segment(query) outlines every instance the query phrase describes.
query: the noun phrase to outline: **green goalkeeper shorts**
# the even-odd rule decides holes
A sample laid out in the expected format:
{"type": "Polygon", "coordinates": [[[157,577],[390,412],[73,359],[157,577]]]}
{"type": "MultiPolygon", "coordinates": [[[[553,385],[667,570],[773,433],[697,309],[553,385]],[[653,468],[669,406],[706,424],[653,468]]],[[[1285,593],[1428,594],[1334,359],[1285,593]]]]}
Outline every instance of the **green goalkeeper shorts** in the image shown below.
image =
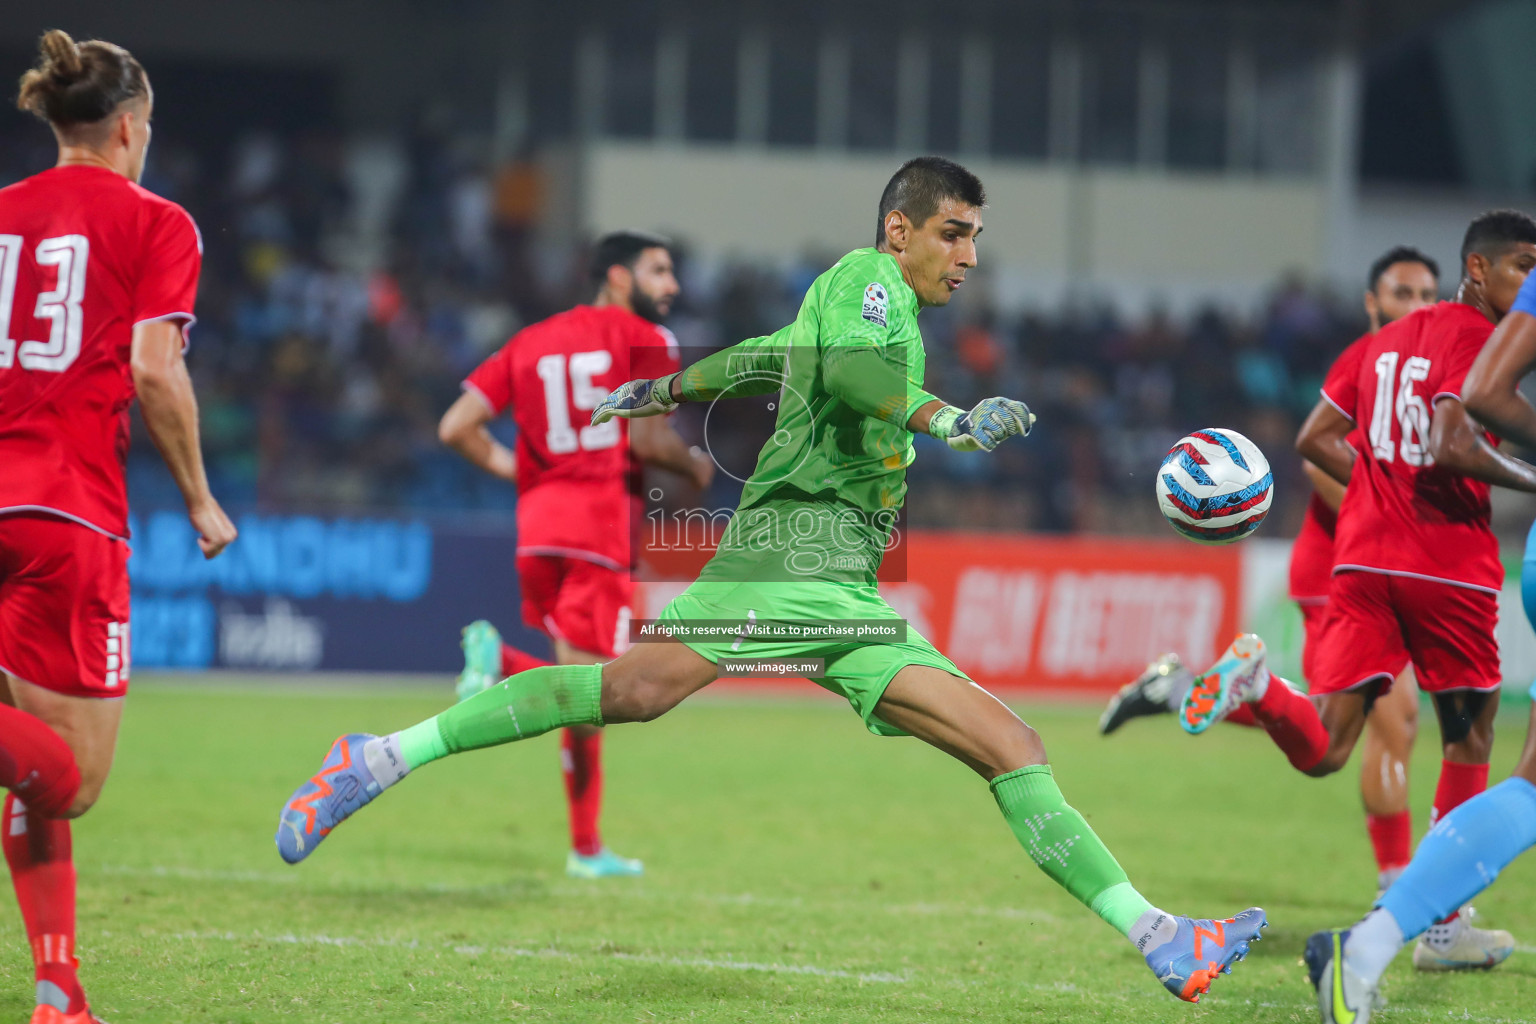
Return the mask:
{"type": "MultiPolygon", "coordinates": [[[[724,657],[779,658],[824,658],[825,674],[811,679],[820,686],[847,699],[872,733],[884,736],[908,735],[877,717],[875,710],[894,674],[907,665],[932,666],[964,679],[970,678],[912,627],[905,626],[905,639],[889,641],[861,641],[818,638],[799,640],[764,640],[750,638],[745,624],[739,636],[701,639],[679,635],[681,642],[714,664],[724,657]]],[[[873,585],[824,582],[697,582],[693,584],[664,608],[657,620],[663,630],[666,623],[729,622],[763,625],[779,622],[811,623],[844,620],[903,622],[873,585]]]]}

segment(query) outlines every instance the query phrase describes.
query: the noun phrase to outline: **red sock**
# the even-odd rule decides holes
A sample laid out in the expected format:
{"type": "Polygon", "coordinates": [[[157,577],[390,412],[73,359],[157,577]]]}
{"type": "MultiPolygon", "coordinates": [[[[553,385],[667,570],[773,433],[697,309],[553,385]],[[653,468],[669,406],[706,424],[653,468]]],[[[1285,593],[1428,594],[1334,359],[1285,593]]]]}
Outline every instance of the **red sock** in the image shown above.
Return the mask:
{"type": "Polygon", "coordinates": [[[1366,814],[1366,824],[1375,854],[1379,873],[1405,868],[1411,859],[1411,813],[1405,810],[1394,814],[1380,815],[1366,814]]]}
{"type": "Polygon", "coordinates": [[[504,643],[501,648],[501,670],[504,677],[512,675],[535,668],[548,666],[552,663],[538,658],[532,655],[504,643]]]}
{"type": "Polygon", "coordinates": [[[79,771],[73,754],[64,740],[42,720],[8,705],[0,704],[0,787],[12,791],[32,810],[44,816],[55,817],[67,811],[74,799],[80,784],[79,771]]]}
{"type": "Polygon", "coordinates": [[[602,798],[601,733],[588,736],[577,736],[572,729],[564,729],[561,760],[568,800],[572,847],[580,855],[593,856],[602,850],[598,826],[602,798]]]}
{"type": "Polygon", "coordinates": [[[1483,792],[1487,787],[1489,768],[1488,764],[1474,765],[1443,761],[1432,809],[1430,821],[1430,828],[1446,814],[1465,801],[1483,792]]]}
{"type": "MultiPolygon", "coordinates": [[[[1432,807],[1429,824],[1432,828],[1443,816],[1465,801],[1483,792],[1487,787],[1489,768],[1488,764],[1472,765],[1443,760],[1437,788],[1432,807]]],[[[1459,916],[1459,909],[1437,923],[1448,923],[1459,916]]]]}
{"type": "Polygon", "coordinates": [[[1223,722],[1246,727],[1259,727],[1259,723],[1254,713],[1252,704],[1244,702],[1238,705],[1224,717],[1223,722]]]}
{"type": "Polygon", "coordinates": [[[1329,737],[1311,700],[1305,695],[1293,689],[1280,677],[1271,675],[1266,691],[1260,700],[1251,704],[1255,719],[1298,770],[1308,771],[1322,761],[1328,750],[1329,737]]]}
{"type": "Polygon", "coordinates": [[[39,1003],[65,1001],[68,1005],[58,1008],[69,1015],[85,1010],[86,1001],[77,977],[78,964],[74,956],[75,934],[76,871],[73,864],[70,822],[64,819],[45,817],[29,810],[12,794],[7,797],[0,823],[0,837],[33,953],[39,1003]]]}

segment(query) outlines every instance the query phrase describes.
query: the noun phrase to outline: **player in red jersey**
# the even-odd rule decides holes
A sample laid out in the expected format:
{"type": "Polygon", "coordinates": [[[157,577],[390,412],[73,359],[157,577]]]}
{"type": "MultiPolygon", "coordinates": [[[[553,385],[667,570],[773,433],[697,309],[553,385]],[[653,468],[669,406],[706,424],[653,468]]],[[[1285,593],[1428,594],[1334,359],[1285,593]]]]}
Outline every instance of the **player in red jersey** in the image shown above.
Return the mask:
{"type": "Polygon", "coordinates": [[[8,791],[0,837],[34,956],[37,1000],[31,1024],[88,1024],[94,1020],[78,980],[75,947],[75,881],[69,821],[95,804],[110,768],[130,672],[127,506],[124,460],[128,442],[128,409],[137,393],[146,425],[181,489],[203,553],[212,559],[237,533],[209,490],[199,448],[196,402],[182,357],[202,260],[199,233],[185,210],[138,187],[149,139],[153,96],[142,66],[121,47],[98,40],[77,44],[61,31],[44,35],[38,65],[22,77],[18,105],[49,122],[60,146],[57,166],[0,191],[0,481],[0,782],[8,791]]]}
{"type": "MultiPolygon", "coordinates": [[[[1412,825],[1408,804],[1408,767],[1417,733],[1418,699],[1411,666],[1405,663],[1392,686],[1376,700],[1367,717],[1360,780],[1362,801],[1378,870],[1378,890],[1385,890],[1411,860],[1412,825]]],[[[1289,577],[1290,595],[1301,609],[1304,620],[1303,674],[1308,681],[1315,678],[1334,560],[1334,538],[1338,512],[1346,489],[1308,460],[1303,463],[1314,490],[1292,553],[1289,577]]],[[[1439,268],[1426,254],[1406,246],[1385,252],[1372,266],[1365,304],[1372,331],[1346,348],[1330,369],[1330,376],[1356,371],[1364,345],[1385,326],[1437,301],[1439,268]]]]}
{"type": "MultiPolygon", "coordinates": [[[[1461,405],[1462,382],[1497,323],[1508,313],[1536,260],[1536,221],[1516,211],[1491,211],[1471,222],[1460,251],[1463,274],[1455,300],[1427,307],[1363,340],[1357,363],[1342,359],[1323,384],[1324,399],[1299,432],[1297,451],[1347,489],[1339,514],[1327,615],[1318,638],[1311,700],[1267,672],[1262,641],[1250,633],[1238,638],[1214,667],[1196,681],[1179,712],[1182,727],[1196,734],[1244,703],[1297,769],[1319,777],[1344,766],[1375,699],[1388,689],[1404,662],[1411,661],[1420,687],[1433,697],[1441,730],[1444,756],[1431,821],[1485,789],[1501,680],[1495,629],[1503,570],[1490,522],[1490,484],[1536,493],[1536,468],[1502,453],[1461,405]]],[[[1414,956],[1416,967],[1432,970],[1492,966],[1508,956],[1514,944],[1507,932],[1483,931],[1456,916],[1430,929],[1414,956]]]]}
{"type": "MultiPolygon", "coordinates": [[[[523,329],[467,378],[464,393],[444,415],[439,428],[440,439],[482,470],[518,484],[518,563],[524,622],[550,636],[558,664],[593,664],[611,660],[627,648],[633,589],[630,577],[632,530],[641,515],[641,463],[673,470],[704,489],[713,477],[713,461],[687,445],[663,418],[586,425],[594,405],[616,386],[636,377],[658,377],[680,369],[676,342],[661,324],[679,291],[667,240],[626,230],[604,236],[596,246],[591,267],[596,300],[523,329]],[[486,424],[510,408],[518,429],[515,453],[492,438],[486,424]]],[[[598,827],[602,787],[600,727],[578,726],[563,730],[562,753],[572,839],[566,872],[578,878],[641,874],[641,862],[616,855],[602,844],[598,827]]],[[[510,675],[547,663],[502,643],[496,629],[482,619],[464,629],[465,668],[457,688],[461,701],[510,675]]]]}
{"type": "MultiPolygon", "coordinates": [[[[1360,780],[1363,806],[1378,868],[1378,889],[1386,889],[1411,858],[1411,821],[1408,809],[1407,768],[1417,733],[1418,701],[1410,667],[1404,667],[1392,688],[1375,702],[1368,716],[1360,780]]],[[[1314,489],[1290,559],[1289,592],[1303,614],[1305,634],[1302,659],[1304,678],[1314,679],[1320,628],[1325,617],[1332,573],[1336,516],[1346,488],[1306,460],[1302,463],[1314,489]]],[[[1357,367],[1363,345],[1380,328],[1437,301],[1439,269],[1433,260],[1415,248],[1399,246],[1383,254],[1371,266],[1363,302],[1371,332],[1348,346],[1334,363],[1334,373],[1347,366],[1357,367]]],[[[1149,664],[1145,672],[1114,696],[1100,719],[1100,732],[1107,735],[1132,718],[1177,711],[1195,679],[1176,654],[1164,654],[1149,664]]],[[[1226,720],[1239,724],[1258,725],[1246,707],[1238,707],[1226,720]]]]}

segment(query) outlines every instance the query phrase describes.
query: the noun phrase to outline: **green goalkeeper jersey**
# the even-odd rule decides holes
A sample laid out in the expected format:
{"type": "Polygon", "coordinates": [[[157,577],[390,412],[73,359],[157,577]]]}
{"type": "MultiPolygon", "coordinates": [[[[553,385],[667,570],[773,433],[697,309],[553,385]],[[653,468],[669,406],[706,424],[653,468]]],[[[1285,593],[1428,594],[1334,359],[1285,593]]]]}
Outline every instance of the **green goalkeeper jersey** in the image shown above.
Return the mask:
{"type": "Polygon", "coordinates": [[[914,458],[911,433],[905,426],[914,410],[934,398],[922,389],[926,358],[917,322],[918,302],[893,256],[868,247],[851,252],[814,281],[793,324],[765,338],[753,339],[708,357],[684,371],[679,390],[690,401],[778,391],[775,432],[764,445],[716,553],[699,578],[701,582],[794,581],[873,582],[906,491],[905,470],[914,458]]]}

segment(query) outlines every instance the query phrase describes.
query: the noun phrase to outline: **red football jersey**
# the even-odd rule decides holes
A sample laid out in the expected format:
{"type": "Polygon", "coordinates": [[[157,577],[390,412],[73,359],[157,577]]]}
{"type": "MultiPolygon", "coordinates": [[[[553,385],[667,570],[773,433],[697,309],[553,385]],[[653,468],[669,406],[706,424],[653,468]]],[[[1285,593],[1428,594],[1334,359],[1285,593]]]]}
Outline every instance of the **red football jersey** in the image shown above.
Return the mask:
{"type": "Polygon", "coordinates": [[[1428,446],[1438,398],[1459,398],[1463,380],[1494,327],[1479,311],[1462,303],[1440,302],[1384,327],[1364,344],[1357,372],[1330,374],[1323,387],[1325,397],[1360,427],[1359,453],[1340,513],[1335,540],[1334,571],[1361,570],[1410,576],[1497,592],[1504,581],[1497,542],[1490,528],[1489,485],[1436,466],[1428,446]]]}
{"type": "Polygon", "coordinates": [[[135,394],[130,364],[133,326],[149,321],[175,319],[191,325],[201,259],[201,238],[187,212],[103,167],[69,166],[48,170],[0,190],[0,466],[0,512],[41,511],[71,519],[118,538],[127,536],[127,501],[124,465],[129,438],[128,409],[135,394]]]}
{"type": "Polygon", "coordinates": [[[600,426],[590,426],[591,411],[611,390],[632,379],[657,377],[679,370],[679,352],[670,331],[620,307],[583,305],[523,329],[469,375],[463,386],[480,394],[497,415],[509,407],[517,427],[518,553],[578,556],[619,570],[630,566],[631,522],[640,485],[639,465],[629,451],[627,421],[618,417],[600,426]]]}
{"type": "MultiPolygon", "coordinates": [[[[1291,598],[1299,602],[1312,602],[1327,600],[1334,558],[1334,538],[1338,514],[1315,492],[1311,495],[1305,516],[1292,550],[1289,572],[1289,590],[1291,598]]],[[[1330,368],[1328,378],[1357,376],[1364,347],[1371,335],[1367,334],[1354,341],[1341,352],[1330,368]]]]}

